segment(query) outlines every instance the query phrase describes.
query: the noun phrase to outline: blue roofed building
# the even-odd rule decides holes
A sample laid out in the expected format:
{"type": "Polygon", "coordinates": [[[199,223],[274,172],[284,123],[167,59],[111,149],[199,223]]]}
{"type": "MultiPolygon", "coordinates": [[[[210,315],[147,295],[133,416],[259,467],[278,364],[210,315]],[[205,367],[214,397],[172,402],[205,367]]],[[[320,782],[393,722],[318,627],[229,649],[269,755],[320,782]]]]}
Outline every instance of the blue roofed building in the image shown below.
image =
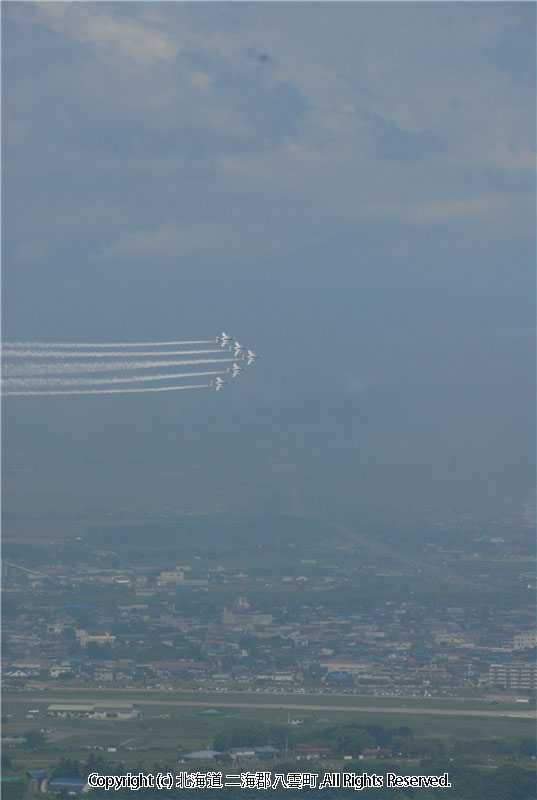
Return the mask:
{"type": "Polygon", "coordinates": [[[86,778],[56,777],[49,781],[48,786],[48,791],[57,791],[66,790],[70,794],[75,794],[88,791],[91,788],[86,778]]]}
{"type": "Polygon", "coordinates": [[[208,749],[205,750],[197,751],[182,755],[182,760],[190,760],[194,761],[203,760],[213,760],[216,756],[220,755],[220,751],[216,751],[208,749]]]}

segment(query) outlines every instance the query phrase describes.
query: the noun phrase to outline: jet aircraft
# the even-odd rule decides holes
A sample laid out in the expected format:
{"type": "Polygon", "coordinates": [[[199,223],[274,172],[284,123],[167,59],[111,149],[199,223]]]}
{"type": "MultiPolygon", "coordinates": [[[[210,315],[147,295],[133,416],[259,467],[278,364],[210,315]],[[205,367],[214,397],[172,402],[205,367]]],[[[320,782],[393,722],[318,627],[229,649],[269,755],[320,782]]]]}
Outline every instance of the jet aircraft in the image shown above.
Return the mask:
{"type": "Polygon", "coordinates": [[[237,377],[240,371],[243,371],[243,368],[238,366],[238,364],[234,363],[233,366],[228,368],[227,371],[232,373],[231,374],[232,379],[233,378],[237,377]]]}
{"type": "Polygon", "coordinates": [[[229,346],[233,340],[226,332],[222,331],[222,332],[216,339],[217,342],[220,342],[222,347],[229,346]]]}
{"type": "Polygon", "coordinates": [[[251,350],[249,348],[245,357],[247,361],[247,366],[251,365],[252,364],[254,360],[259,358],[260,357],[251,350]]]}

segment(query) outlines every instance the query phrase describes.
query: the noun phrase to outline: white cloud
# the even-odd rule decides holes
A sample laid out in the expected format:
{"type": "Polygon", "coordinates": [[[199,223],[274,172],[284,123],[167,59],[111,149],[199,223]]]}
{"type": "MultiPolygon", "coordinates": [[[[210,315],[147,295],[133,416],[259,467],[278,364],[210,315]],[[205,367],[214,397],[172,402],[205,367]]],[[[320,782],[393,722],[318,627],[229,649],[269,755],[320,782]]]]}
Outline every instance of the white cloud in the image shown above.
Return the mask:
{"type": "Polygon", "coordinates": [[[41,15],[50,17],[55,20],[61,20],[69,8],[72,4],[72,2],[58,2],[41,2],[39,5],[39,11],[41,15]]]}
{"type": "Polygon", "coordinates": [[[417,226],[434,225],[449,225],[460,222],[474,224],[480,221],[488,224],[505,211],[506,202],[504,197],[496,193],[484,193],[455,199],[435,199],[393,203],[388,202],[380,204],[363,205],[360,210],[364,215],[379,218],[394,218],[417,226]]]}
{"type": "MultiPolygon", "coordinates": [[[[11,115],[6,114],[5,135],[12,170],[14,163],[29,183],[48,165],[49,207],[61,207],[62,180],[75,173],[85,188],[78,207],[108,204],[111,223],[103,225],[93,212],[72,223],[78,236],[85,223],[99,258],[139,258],[141,254],[212,254],[220,247],[248,260],[258,252],[285,252],[299,240],[310,245],[322,231],[351,227],[362,220],[398,220],[412,228],[439,227],[458,229],[476,223],[496,223],[490,235],[515,238],[521,228],[512,225],[515,215],[527,219],[528,191],[519,184],[535,166],[531,143],[534,95],[489,56],[495,41],[511,23],[510,9],[470,13],[455,6],[366,4],[312,5],[310,15],[303,4],[135,4],[55,3],[62,9],[8,9],[9,15],[30,20],[90,47],[101,63],[79,59],[70,73],[52,46],[53,63],[44,59],[40,84],[25,77],[12,93],[11,115]],[[43,86],[49,88],[51,100],[38,109],[43,86]],[[282,99],[277,89],[293,87],[282,99]],[[452,58],[456,33],[457,59],[452,58]],[[147,68],[158,65],[158,76],[147,68]],[[257,54],[269,54],[263,63],[257,54]]],[[[32,231],[20,238],[40,240],[45,212],[31,220],[32,231]]]]}
{"type": "Polygon", "coordinates": [[[205,223],[200,223],[188,226],[168,221],[157,227],[152,229],[123,231],[117,240],[100,252],[95,258],[103,261],[111,259],[134,260],[160,258],[165,257],[169,259],[173,254],[191,256],[217,249],[225,237],[225,230],[220,226],[216,226],[205,223]]]}
{"type": "Polygon", "coordinates": [[[536,168],[536,154],[530,147],[525,144],[521,144],[512,149],[504,142],[499,142],[492,150],[490,157],[492,162],[500,169],[511,172],[528,171],[535,172],[536,168]]]}
{"type": "Polygon", "coordinates": [[[21,242],[16,251],[15,258],[20,262],[36,262],[41,260],[47,255],[52,244],[52,239],[43,237],[44,238],[35,237],[28,241],[21,242]]]}
{"type": "Polygon", "coordinates": [[[212,263],[248,260],[253,261],[292,247],[296,232],[293,226],[277,225],[278,236],[274,236],[276,226],[266,221],[261,223],[254,221],[238,234],[234,225],[219,221],[176,222],[169,220],[154,228],[123,231],[115,241],[94,255],[93,259],[100,262],[146,262],[153,265],[152,269],[158,271],[160,263],[166,268],[178,259],[186,259],[181,264],[182,269],[188,269],[189,263],[199,265],[200,261],[212,263]]]}
{"type": "Polygon", "coordinates": [[[367,375],[347,375],[345,379],[345,384],[349,394],[353,397],[361,397],[372,388],[375,382],[371,376],[367,375]]]}
{"type": "Polygon", "coordinates": [[[195,71],[189,74],[189,79],[194,86],[202,91],[206,91],[212,86],[213,80],[211,76],[206,73],[199,71],[195,71]]]}
{"type": "Polygon", "coordinates": [[[134,15],[118,15],[101,6],[88,3],[72,3],[68,4],[42,3],[37,6],[39,17],[43,24],[80,42],[94,46],[101,57],[109,61],[118,57],[125,60],[128,64],[142,68],[149,67],[159,62],[173,63],[181,47],[180,40],[159,24],[155,24],[147,18],[141,19],[134,15]],[[49,6],[59,5],[63,7],[51,13],[49,6]]]}

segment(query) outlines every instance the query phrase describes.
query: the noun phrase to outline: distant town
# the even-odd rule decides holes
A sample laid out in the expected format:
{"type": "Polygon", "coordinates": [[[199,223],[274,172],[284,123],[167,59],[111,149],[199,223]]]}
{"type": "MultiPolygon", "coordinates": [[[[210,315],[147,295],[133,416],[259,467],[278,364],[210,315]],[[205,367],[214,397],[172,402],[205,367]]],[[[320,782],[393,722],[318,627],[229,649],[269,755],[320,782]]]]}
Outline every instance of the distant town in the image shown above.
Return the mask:
{"type": "Polygon", "coordinates": [[[217,516],[134,524],[92,525],[87,535],[74,540],[26,545],[6,542],[4,566],[3,680],[5,689],[33,689],[57,686],[175,688],[183,686],[233,690],[438,696],[465,691],[486,695],[508,693],[521,702],[533,702],[536,687],[535,560],[531,522],[495,524],[465,516],[453,521],[423,523],[398,555],[387,525],[368,548],[365,531],[356,538],[330,529],[317,519],[264,517],[231,521],[217,516]],[[149,541],[158,542],[160,552],[146,549],[149,541]],[[503,591],[499,597],[495,585],[500,574],[503,591]]]}

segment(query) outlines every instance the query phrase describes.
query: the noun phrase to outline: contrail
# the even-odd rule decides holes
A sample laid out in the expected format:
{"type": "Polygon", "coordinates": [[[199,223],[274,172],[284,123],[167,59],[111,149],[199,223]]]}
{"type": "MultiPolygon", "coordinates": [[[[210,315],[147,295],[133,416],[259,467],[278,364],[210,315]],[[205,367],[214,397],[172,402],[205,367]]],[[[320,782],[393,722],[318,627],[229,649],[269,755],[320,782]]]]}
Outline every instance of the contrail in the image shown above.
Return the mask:
{"type": "Polygon", "coordinates": [[[22,376],[27,377],[34,375],[67,374],[75,374],[85,372],[99,372],[118,371],[176,366],[187,366],[203,364],[218,364],[235,362],[237,358],[176,360],[166,361],[131,362],[122,361],[115,363],[105,362],[77,363],[41,364],[37,365],[27,364],[3,364],[3,372],[6,377],[22,376]]]}
{"type": "Polygon", "coordinates": [[[56,395],[78,395],[101,394],[113,394],[136,393],[154,392],[175,391],[190,389],[210,388],[212,384],[189,385],[185,385],[168,387],[151,387],[124,389],[96,389],[56,391],[58,390],[26,391],[2,392],[2,396],[33,396],[56,395]]]}
{"type": "Polygon", "coordinates": [[[3,357],[30,358],[107,358],[112,357],[116,358],[137,357],[156,357],[198,354],[221,353],[221,349],[213,349],[182,351],[172,351],[112,352],[76,352],[44,350],[31,350],[7,349],[2,351],[3,357]]]}
{"type": "Polygon", "coordinates": [[[3,381],[3,384],[6,389],[17,388],[29,390],[58,386],[77,386],[105,384],[132,383],[176,379],[188,377],[221,375],[226,374],[226,370],[221,370],[217,371],[212,371],[177,373],[138,376],[103,378],[96,377],[86,378],[8,378],[3,381]]]}
{"type": "Polygon", "coordinates": [[[72,349],[81,348],[102,348],[115,347],[119,348],[140,347],[153,347],[176,346],[190,345],[213,344],[216,340],[210,340],[174,341],[168,342],[133,342],[129,343],[125,342],[113,343],[69,343],[47,342],[35,341],[37,342],[21,342],[17,341],[4,343],[4,347],[11,348],[41,348],[45,349],[58,348],[72,349]]]}

